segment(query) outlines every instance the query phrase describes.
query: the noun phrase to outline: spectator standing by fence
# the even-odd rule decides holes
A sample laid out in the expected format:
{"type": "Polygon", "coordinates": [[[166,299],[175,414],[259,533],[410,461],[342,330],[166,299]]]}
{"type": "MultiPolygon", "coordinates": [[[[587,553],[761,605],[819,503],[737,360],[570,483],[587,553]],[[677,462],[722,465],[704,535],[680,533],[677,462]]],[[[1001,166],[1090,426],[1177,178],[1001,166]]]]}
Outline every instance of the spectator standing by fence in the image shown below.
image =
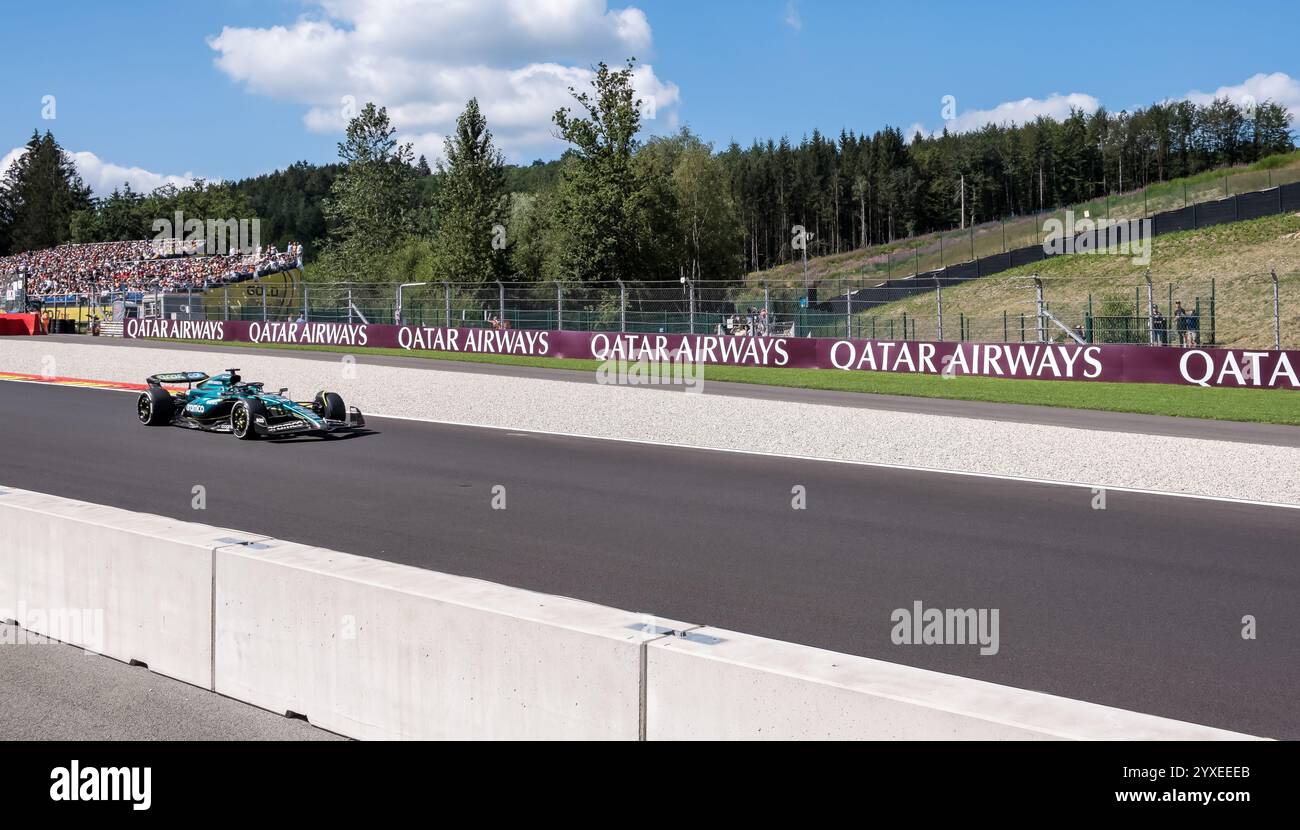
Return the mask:
{"type": "Polygon", "coordinates": [[[1152,304],[1151,323],[1153,339],[1153,344],[1162,346],[1167,344],[1167,321],[1157,305],[1152,304]]]}

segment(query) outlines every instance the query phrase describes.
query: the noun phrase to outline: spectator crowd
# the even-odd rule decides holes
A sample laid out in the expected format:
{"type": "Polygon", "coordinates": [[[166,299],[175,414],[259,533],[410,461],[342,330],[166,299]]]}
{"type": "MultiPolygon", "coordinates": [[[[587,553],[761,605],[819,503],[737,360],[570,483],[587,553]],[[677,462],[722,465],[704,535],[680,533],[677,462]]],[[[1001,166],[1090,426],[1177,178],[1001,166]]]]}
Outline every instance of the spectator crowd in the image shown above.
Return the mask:
{"type": "Polygon", "coordinates": [[[25,273],[29,298],[36,299],[74,294],[95,295],[123,292],[177,292],[198,291],[301,266],[302,246],[291,242],[283,252],[275,246],[259,247],[251,254],[166,256],[164,252],[183,249],[183,245],[165,244],[175,240],[137,240],[115,242],[72,244],[0,258],[0,276],[21,278],[25,273]]]}

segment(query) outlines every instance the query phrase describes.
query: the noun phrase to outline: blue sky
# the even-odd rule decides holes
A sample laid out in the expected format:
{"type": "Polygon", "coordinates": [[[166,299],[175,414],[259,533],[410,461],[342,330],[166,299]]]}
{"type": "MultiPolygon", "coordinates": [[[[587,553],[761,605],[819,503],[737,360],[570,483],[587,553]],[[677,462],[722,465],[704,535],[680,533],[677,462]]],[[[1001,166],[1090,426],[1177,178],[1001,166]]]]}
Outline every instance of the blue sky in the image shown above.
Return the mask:
{"type": "Polygon", "coordinates": [[[507,0],[447,0],[404,7],[403,0],[228,0],[224,2],[40,3],[7,9],[0,92],[0,157],[24,142],[33,128],[50,128],[98,188],[119,177],[202,175],[238,179],[301,160],[332,161],[347,102],[375,98],[389,106],[403,135],[432,158],[463,99],[476,93],[511,161],[556,157],[562,146],[551,137],[548,115],[594,61],[634,54],[650,69],[639,81],[657,100],[652,132],[685,124],[715,144],[846,128],[869,132],[885,125],[939,129],[942,96],[954,96],[960,125],[978,125],[999,103],[1034,99],[1014,112],[1053,111],[1067,105],[1049,96],[1074,94],[1116,109],[1227,87],[1235,95],[1265,91],[1300,111],[1300,3],[1259,3],[1225,21],[1223,3],[968,4],[759,0],[715,2],[564,0],[571,7],[555,19],[507,0]],[[55,119],[42,119],[42,96],[55,95],[55,119]]]}

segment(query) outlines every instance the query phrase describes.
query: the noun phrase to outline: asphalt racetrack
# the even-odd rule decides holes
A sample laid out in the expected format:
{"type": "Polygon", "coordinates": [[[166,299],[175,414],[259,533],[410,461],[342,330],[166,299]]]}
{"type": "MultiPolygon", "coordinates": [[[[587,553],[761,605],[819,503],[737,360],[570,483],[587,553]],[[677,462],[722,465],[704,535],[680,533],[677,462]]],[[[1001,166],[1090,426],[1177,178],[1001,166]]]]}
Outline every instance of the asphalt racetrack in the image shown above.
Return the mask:
{"type": "Polygon", "coordinates": [[[398,562],[606,604],[1270,737],[1299,739],[1300,628],[1300,510],[1190,498],[1109,491],[1102,511],[1088,488],[376,418],[369,434],[274,443],[137,423],[132,393],[6,382],[0,384],[0,484],[254,532],[398,562]],[[1000,621],[999,652],[982,657],[976,645],[914,646],[891,643],[891,612],[919,601],[927,608],[997,608],[1000,621]],[[206,489],[206,510],[191,509],[195,484],[206,489]],[[1257,639],[1242,639],[1244,616],[1256,618],[1257,639]],[[494,485],[505,487],[506,510],[492,509],[494,485]],[[807,509],[792,509],[795,486],[804,488],[807,509]]]}

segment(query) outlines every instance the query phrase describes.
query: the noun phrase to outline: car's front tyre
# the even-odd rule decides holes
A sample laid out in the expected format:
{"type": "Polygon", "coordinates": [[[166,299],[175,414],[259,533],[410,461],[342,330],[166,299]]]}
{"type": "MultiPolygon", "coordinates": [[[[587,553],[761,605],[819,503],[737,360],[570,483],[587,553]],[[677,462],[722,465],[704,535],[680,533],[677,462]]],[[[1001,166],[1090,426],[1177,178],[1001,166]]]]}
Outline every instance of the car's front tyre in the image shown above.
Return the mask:
{"type": "Polygon", "coordinates": [[[171,394],[160,388],[149,387],[139,396],[137,404],[137,414],[140,421],[144,424],[150,426],[166,425],[171,423],[175,412],[175,404],[171,394]]]}
{"type": "Polygon", "coordinates": [[[247,400],[238,400],[233,406],[230,417],[231,433],[241,440],[249,440],[256,439],[258,435],[255,425],[255,419],[259,414],[265,417],[265,411],[259,402],[251,402],[247,400]]]}
{"type": "Polygon", "coordinates": [[[313,402],[313,409],[325,419],[335,421],[342,421],[347,419],[347,409],[341,396],[334,392],[320,391],[313,402]]]}

